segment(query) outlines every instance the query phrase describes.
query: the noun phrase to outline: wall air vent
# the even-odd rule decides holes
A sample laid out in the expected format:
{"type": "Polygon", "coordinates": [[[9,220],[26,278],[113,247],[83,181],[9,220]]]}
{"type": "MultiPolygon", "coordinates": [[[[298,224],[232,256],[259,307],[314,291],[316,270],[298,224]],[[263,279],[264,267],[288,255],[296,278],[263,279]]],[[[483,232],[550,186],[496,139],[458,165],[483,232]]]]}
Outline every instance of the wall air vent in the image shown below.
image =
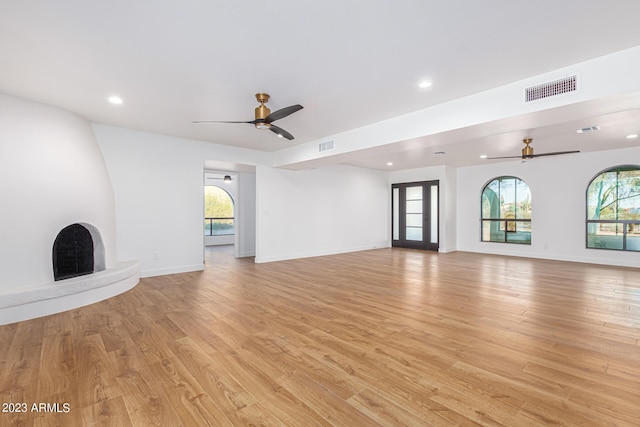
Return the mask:
{"type": "Polygon", "coordinates": [[[525,89],[525,102],[529,102],[565,93],[577,91],[577,75],[572,76],[541,84],[530,87],[525,89]]]}
{"type": "Polygon", "coordinates": [[[335,141],[328,141],[319,144],[319,152],[330,151],[335,149],[334,142],[335,141]]]}

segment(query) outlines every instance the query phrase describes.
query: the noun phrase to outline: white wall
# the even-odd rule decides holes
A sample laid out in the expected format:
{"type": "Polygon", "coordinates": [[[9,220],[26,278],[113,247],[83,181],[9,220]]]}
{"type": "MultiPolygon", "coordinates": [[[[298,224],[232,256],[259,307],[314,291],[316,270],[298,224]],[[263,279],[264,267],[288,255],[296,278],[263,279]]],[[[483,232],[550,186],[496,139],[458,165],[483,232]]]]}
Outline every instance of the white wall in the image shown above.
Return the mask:
{"type": "MultiPolygon", "coordinates": [[[[205,236],[204,241],[205,246],[235,245],[235,234],[231,234],[228,235],[205,236]]],[[[235,225],[237,228],[237,223],[235,225]]]]}
{"type": "Polygon", "coordinates": [[[256,255],[256,174],[243,172],[238,174],[237,180],[238,182],[238,195],[237,202],[235,207],[236,223],[239,230],[235,237],[235,257],[247,257],[256,255]]]}
{"type": "Polygon", "coordinates": [[[250,164],[267,164],[271,158],[268,153],[124,129],[94,123],[94,130],[105,159],[115,193],[118,256],[124,259],[139,259],[142,277],[203,269],[203,171],[205,159],[250,164]]]}
{"type": "Polygon", "coordinates": [[[257,195],[257,233],[256,262],[263,262],[347,252],[390,246],[390,189],[387,173],[347,166],[333,166],[311,170],[292,171],[261,167],[256,167],[257,195]]]}
{"type": "Polygon", "coordinates": [[[406,170],[393,172],[389,173],[389,187],[393,184],[437,180],[439,181],[439,214],[440,218],[439,225],[439,252],[450,252],[456,250],[456,193],[457,187],[456,183],[457,177],[456,172],[456,168],[449,166],[437,166],[406,170]]]}
{"type": "Polygon", "coordinates": [[[457,220],[458,250],[530,257],[637,267],[640,265],[639,253],[592,249],[585,249],[586,190],[591,179],[604,169],[625,164],[640,164],[640,147],[627,149],[540,158],[525,162],[518,161],[485,165],[458,169],[457,220]],[[531,246],[480,241],[480,198],[483,187],[493,178],[506,175],[515,176],[524,180],[530,186],[532,201],[532,241],[531,246]]]}

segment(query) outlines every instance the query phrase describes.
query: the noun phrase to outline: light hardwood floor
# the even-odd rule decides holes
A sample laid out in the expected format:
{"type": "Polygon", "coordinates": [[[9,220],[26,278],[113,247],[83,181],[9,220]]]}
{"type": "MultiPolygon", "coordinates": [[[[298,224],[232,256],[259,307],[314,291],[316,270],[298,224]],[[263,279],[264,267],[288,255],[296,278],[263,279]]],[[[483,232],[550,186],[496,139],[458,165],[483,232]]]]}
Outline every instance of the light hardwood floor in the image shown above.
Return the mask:
{"type": "Polygon", "coordinates": [[[28,404],[27,413],[0,413],[1,426],[223,426],[227,425],[310,426],[424,426],[473,425],[534,426],[541,425],[640,426],[640,270],[466,253],[441,254],[401,249],[383,249],[333,256],[254,265],[252,259],[235,259],[225,249],[207,252],[207,271],[145,279],[129,292],[109,300],[61,314],[0,327],[0,404],[28,404]],[[33,412],[33,403],[50,403],[48,411],[33,412]]]}

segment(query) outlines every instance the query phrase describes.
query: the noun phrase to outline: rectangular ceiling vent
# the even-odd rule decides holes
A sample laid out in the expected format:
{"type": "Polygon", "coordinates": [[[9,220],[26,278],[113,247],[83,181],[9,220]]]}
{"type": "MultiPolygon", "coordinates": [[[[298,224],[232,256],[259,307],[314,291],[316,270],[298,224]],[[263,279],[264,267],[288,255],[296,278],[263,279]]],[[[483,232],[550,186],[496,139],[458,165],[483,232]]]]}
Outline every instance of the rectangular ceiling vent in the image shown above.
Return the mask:
{"type": "Polygon", "coordinates": [[[581,134],[587,132],[598,131],[600,130],[600,126],[598,125],[592,125],[594,126],[590,126],[582,128],[576,130],[577,133],[581,134]]]}
{"type": "Polygon", "coordinates": [[[328,141],[319,144],[319,152],[330,151],[335,149],[334,142],[335,141],[328,141]]]}
{"type": "Polygon", "coordinates": [[[529,102],[554,96],[566,93],[577,91],[577,75],[572,76],[568,77],[530,87],[525,89],[525,102],[529,102]]]}

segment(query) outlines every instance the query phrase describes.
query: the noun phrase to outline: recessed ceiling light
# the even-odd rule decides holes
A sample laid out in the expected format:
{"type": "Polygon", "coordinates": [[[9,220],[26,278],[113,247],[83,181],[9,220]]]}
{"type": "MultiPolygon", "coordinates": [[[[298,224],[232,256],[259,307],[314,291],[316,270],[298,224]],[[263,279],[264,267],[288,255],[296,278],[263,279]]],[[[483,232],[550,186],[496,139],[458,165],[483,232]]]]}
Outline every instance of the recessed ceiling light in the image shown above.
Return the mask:
{"type": "Polygon", "coordinates": [[[485,154],[481,154],[483,155],[480,155],[481,160],[482,159],[486,159],[488,156],[485,154]]]}
{"type": "Polygon", "coordinates": [[[118,105],[123,103],[123,100],[118,96],[113,95],[108,98],[108,100],[110,103],[118,105]]]}
{"type": "Polygon", "coordinates": [[[387,162],[387,166],[392,166],[393,164],[393,162],[387,162]]]}
{"type": "Polygon", "coordinates": [[[625,137],[628,139],[634,139],[638,137],[638,134],[630,134],[625,137]]]}
{"type": "Polygon", "coordinates": [[[432,86],[432,82],[430,81],[422,81],[418,84],[419,88],[428,88],[432,86]]]}

